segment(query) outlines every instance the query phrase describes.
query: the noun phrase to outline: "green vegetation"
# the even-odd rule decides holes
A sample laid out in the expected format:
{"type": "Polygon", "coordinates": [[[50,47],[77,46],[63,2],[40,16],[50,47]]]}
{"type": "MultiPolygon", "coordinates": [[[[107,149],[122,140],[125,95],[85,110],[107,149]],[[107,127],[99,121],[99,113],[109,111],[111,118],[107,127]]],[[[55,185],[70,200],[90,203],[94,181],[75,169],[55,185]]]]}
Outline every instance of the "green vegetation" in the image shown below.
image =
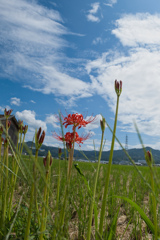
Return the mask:
{"type": "Polygon", "coordinates": [[[60,148],[57,153],[58,159],[53,159],[49,150],[45,158],[39,157],[39,152],[42,146],[45,136],[45,132],[40,128],[36,129],[34,138],[35,154],[34,156],[31,150],[25,146],[24,141],[28,128],[20,121],[18,135],[19,143],[15,147],[8,134],[8,129],[10,125],[9,117],[12,110],[5,110],[6,124],[6,128],[0,123],[0,162],[1,164],[0,173],[0,239],[21,239],[28,240],[32,239],[69,240],[91,240],[140,239],[152,239],[156,240],[160,239],[159,203],[160,177],[160,168],[155,167],[152,153],[144,148],[141,137],[136,125],[135,125],[139,139],[142,145],[143,153],[146,160],[147,167],[137,167],[128,152],[126,152],[116,136],[116,130],[119,98],[122,90],[122,83],[115,80],[115,89],[117,96],[117,101],[114,128],[113,131],[102,116],[100,123],[102,132],[101,144],[97,162],[78,162],[74,161],[74,151],[75,143],[82,144],[90,135],[79,136],[77,130],[94,121],[94,117],[84,119],[82,114],[69,114],[65,118],[61,113],[59,116],[62,132],[60,136],[55,133],[54,137],[64,143],[64,150],[65,160],[61,160],[62,152],[60,148]],[[111,147],[108,164],[100,164],[102,154],[103,140],[106,124],[112,133],[112,138],[111,147]],[[133,166],[128,166],[112,165],[115,138],[122,148],[126,156],[133,166]],[[72,132],[63,133],[63,125],[67,128],[70,124],[72,127],[72,132]],[[24,145],[27,150],[28,155],[22,155],[24,145]],[[4,131],[6,139],[1,139],[4,131]],[[9,157],[9,148],[13,155],[9,157]],[[3,141],[3,153],[1,157],[2,145],[3,141]]]}
{"type": "MultiPolygon", "coordinates": [[[[104,236],[106,236],[110,229],[114,217],[119,209],[116,232],[111,239],[143,239],[149,239],[150,233],[151,233],[149,229],[133,206],[126,201],[125,200],[116,198],[115,195],[127,197],[141,207],[150,219],[153,220],[151,192],[148,185],[145,183],[150,182],[150,173],[148,167],[138,167],[145,178],[146,182],[143,181],[136,170],[133,166],[125,166],[113,165],[111,172],[111,181],[109,185],[109,196],[107,199],[105,214],[104,232],[104,236]]],[[[65,224],[61,232],[61,236],[58,236],[54,239],[85,239],[87,233],[89,212],[90,192],[83,178],[74,167],[73,167],[68,200],[68,205],[66,209],[65,220],[65,224]]],[[[13,207],[10,220],[8,219],[6,223],[6,233],[8,233],[18,208],[18,203],[23,192],[23,198],[11,232],[9,239],[24,239],[24,234],[27,221],[27,213],[29,208],[30,194],[31,189],[30,188],[31,181],[29,175],[26,182],[22,173],[19,172],[14,196],[13,207]]],[[[45,239],[51,239],[54,226],[54,222],[58,213],[61,211],[62,203],[66,181],[66,166],[67,162],[62,160],[60,162],[61,169],[60,180],[59,205],[55,215],[57,192],[59,165],[59,160],[54,158],[51,169],[50,190],[50,196],[47,210],[48,212],[45,234],[45,239]]],[[[88,183],[91,190],[93,190],[96,171],[97,167],[97,163],[90,163],[78,162],[78,165],[88,183]]],[[[101,164],[95,199],[97,204],[97,211],[101,211],[102,197],[104,186],[104,180],[107,170],[108,165],[101,164]]],[[[45,181],[39,172],[37,181],[38,183],[38,196],[37,200],[40,211],[40,215],[43,210],[42,205],[45,185],[45,181]]],[[[38,221],[34,222],[34,215],[37,209],[33,209],[30,232],[30,239],[40,239],[40,226],[38,226],[38,221]]],[[[32,159],[24,156],[23,159],[25,165],[28,171],[32,171],[33,165],[32,159]]],[[[43,159],[39,157],[38,161],[40,168],[45,176],[45,168],[43,164],[43,159]]],[[[93,214],[92,223],[92,234],[94,237],[95,223],[95,219],[93,214]]],[[[156,168],[157,178],[160,179],[160,168],[156,168]]],[[[12,158],[8,158],[10,167],[12,163],[12,158]]]]}

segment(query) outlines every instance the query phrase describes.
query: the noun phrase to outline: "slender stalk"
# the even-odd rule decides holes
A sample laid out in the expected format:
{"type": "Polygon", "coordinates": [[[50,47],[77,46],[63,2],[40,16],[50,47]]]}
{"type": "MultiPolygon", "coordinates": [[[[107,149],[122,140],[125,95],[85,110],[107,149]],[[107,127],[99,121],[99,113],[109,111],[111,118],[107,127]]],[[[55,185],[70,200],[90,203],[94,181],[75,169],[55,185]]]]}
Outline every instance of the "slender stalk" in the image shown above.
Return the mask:
{"type": "MultiPolygon", "coordinates": [[[[65,190],[64,199],[62,209],[60,215],[60,227],[62,227],[64,225],[65,211],[67,203],[67,200],[70,181],[71,172],[69,169],[68,174],[68,176],[66,185],[65,190]]],[[[72,162],[72,151],[70,151],[69,156],[69,163],[72,162]]],[[[70,168],[70,163],[68,167],[70,168]]]]}
{"type": "Polygon", "coordinates": [[[102,236],[103,230],[103,225],[105,213],[106,201],[107,196],[108,192],[109,181],[111,170],[113,154],[115,138],[116,129],[118,113],[119,100],[119,96],[117,93],[117,101],[116,110],[114,126],[113,134],[112,139],[111,148],[110,152],[109,161],[108,165],[106,178],[105,183],[104,193],[103,196],[101,212],[100,217],[100,221],[99,230],[100,236],[102,236]]]}
{"type": "Polygon", "coordinates": [[[67,181],[66,185],[64,198],[62,210],[60,216],[60,227],[62,227],[64,225],[65,211],[67,203],[67,199],[68,195],[70,182],[71,172],[73,160],[74,151],[75,141],[75,137],[76,127],[74,127],[74,136],[73,145],[71,149],[70,150],[69,155],[68,170],[67,181]]]}
{"type": "MultiPolygon", "coordinates": [[[[19,168],[20,157],[17,157],[18,163],[14,164],[13,171],[14,172],[15,170],[15,175],[12,174],[13,178],[12,176],[11,183],[11,188],[12,186],[11,191],[10,199],[9,208],[8,215],[10,219],[10,213],[12,208],[12,204],[14,192],[16,184],[17,176],[19,168]]],[[[23,137],[23,142],[19,144],[19,146],[20,156],[21,156],[23,148],[25,137],[25,133],[23,137]],[[20,146],[21,145],[23,146],[20,146]]],[[[18,148],[18,140],[17,142],[17,150],[18,148]]],[[[19,134],[17,135],[19,136],[19,134]]],[[[19,137],[18,138],[19,141],[19,137]]]]}
{"type": "MultiPolygon", "coordinates": [[[[34,191],[34,195],[35,207],[37,214],[38,224],[40,225],[39,211],[38,207],[37,198],[37,188],[36,190],[37,186],[37,170],[36,172],[38,157],[38,149],[36,149],[35,159],[34,168],[33,166],[34,181],[34,186],[35,184],[34,191]]],[[[36,213],[34,216],[34,217],[36,223],[36,213]]]]}
{"type": "Polygon", "coordinates": [[[45,225],[46,220],[45,218],[47,217],[46,212],[46,208],[47,192],[47,188],[49,176],[49,172],[50,160],[50,152],[48,152],[46,167],[46,182],[44,190],[43,204],[42,213],[41,225],[40,230],[41,233],[40,234],[39,240],[43,240],[44,233],[46,224],[45,225]]]}
{"type": "Polygon", "coordinates": [[[6,146],[6,155],[5,168],[6,166],[5,171],[4,187],[3,192],[4,190],[4,194],[2,194],[2,196],[4,195],[3,199],[2,200],[2,218],[1,222],[2,226],[1,224],[2,228],[0,228],[5,230],[3,231],[7,230],[5,228],[5,221],[7,209],[7,203],[8,187],[8,119],[6,119],[6,137],[7,141],[6,146]]]}
{"type": "Polygon", "coordinates": [[[97,185],[98,175],[99,175],[100,163],[102,151],[103,144],[104,132],[103,130],[102,133],[101,142],[99,154],[98,163],[96,174],[94,186],[93,195],[91,202],[91,204],[89,214],[88,230],[87,235],[87,240],[90,240],[91,232],[92,218],[93,212],[93,208],[95,200],[96,189],[97,185]]]}
{"type": "Polygon", "coordinates": [[[153,208],[154,223],[155,229],[155,240],[159,239],[158,238],[158,235],[157,230],[158,232],[157,219],[157,205],[155,196],[155,192],[154,181],[153,173],[152,169],[150,169],[151,181],[151,186],[153,191],[154,192],[150,194],[152,194],[153,208]]]}
{"type": "Polygon", "coordinates": [[[34,198],[34,192],[35,186],[33,181],[31,188],[30,202],[28,214],[27,224],[25,232],[24,240],[28,240],[29,239],[30,227],[31,221],[32,209],[34,198]]]}
{"type": "Polygon", "coordinates": [[[25,139],[25,135],[24,133],[22,144],[21,143],[20,155],[22,154],[24,143],[25,139]]]}
{"type": "Polygon", "coordinates": [[[53,232],[53,239],[55,239],[56,234],[56,230],[58,218],[57,214],[58,210],[59,201],[59,197],[60,183],[60,168],[61,154],[59,157],[59,163],[58,172],[58,176],[57,191],[56,206],[55,211],[56,215],[55,216],[55,226],[53,232]]]}

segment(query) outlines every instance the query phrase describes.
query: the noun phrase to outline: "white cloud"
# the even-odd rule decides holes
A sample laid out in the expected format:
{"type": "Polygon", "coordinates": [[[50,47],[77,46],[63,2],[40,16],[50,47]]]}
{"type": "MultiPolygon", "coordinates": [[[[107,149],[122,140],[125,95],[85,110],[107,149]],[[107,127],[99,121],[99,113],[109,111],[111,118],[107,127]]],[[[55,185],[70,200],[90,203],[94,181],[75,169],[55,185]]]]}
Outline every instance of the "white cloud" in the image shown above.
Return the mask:
{"type": "Polygon", "coordinates": [[[100,7],[100,3],[98,2],[96,2],[91,4],[91,9],[89,10],[87,15],[86,16],[88,21],[97,22],[101,21],[100,20],[100,18],[94,15],[97,14],[98,11],[100,7]]]}
{"type": "Polygon", "coordinates": [[[92,43],[95,45],[96,45],[100,43],[100,44],[103,43],[103,39],[100,37],[96,37],[98,38],[94,39],[92,43]]]}
{"type": "MultiPolygon", "coordinates": [[[[73,34],[64,25],[63,20],[58,12],[52,9],[49,9],[40,5],[35,2],[29,2],[25,0],[15,0],[11,1],[7,0],[2,0],[0,3],[0,12],[1,22],[0,35],[2,36],[0,39],[0,43],[3,47],[0,58],[1,64],[0,71],[1,76],[9,78],[13,80],[19,81],[31,90],[43,92],[45,94],[54,94],[58,96],[66,96],[81,97],[92,96],[92,90],[90,87],[90,83],[86,83],[74,76],[73,69],[70,69],[71,62],[69,61],[63,53],[64,47],[73,47],[66,42],[63,36],[67,34],[73,34]]],[[[96,5],[94,5],[91,12],[96,12],[96,5]]],[[[81,66],[83,60],[80,60],[79,67],[81,66]]],[[[81,36],[83,35],[75,34],[81,36]]],[[[75,64],[75,62],[71,64],[75,64]]]]}
{"type": "Polygon", "coordinates": [[[107,101],[110,108],[114,113],[115,111],[116,95],[114,89],[114,80],[117,79],[123,81],[122,93],[120,98],[119,113],[118,119],[121,123],[122,130],[125,131],[135,132],[133,120],[135,120],[139,128],[140,132],[152,136],[160,136],[160,113],[159,109],[160,95],[159,96],[160,83],[159,79],[160,73],[160,53],[159,48],[155,49],[133,48],[129,51],[127,56],[121,53],[105,53],[99,58],[94,61],[89,62],[87,66],[87,70],[89,74],[92,81],[92,85],[101,96],[107,101]],[[98,75],[95,78],[95,72],[98,75]]]}
{"type": "Polygon", "coordinates": [[[102,54],[102,56],[93,61],[88,62],[86,69],[92,82],[92,86],[108,103],[112,111],[115,112],[116,95],[114,89],[114,79],[123,80],[122,94],[120,98],[119,114],[118,119],[121,123],[120,126],[122,131],[126,131],[135,132],[133,121],[136,121],[139,128],[140,132],[152,136],[160,136],[160,113],[159,109],[160,95],[159,96],[160,83],[159,79],[160,73],[160,33],[159,29],[160,23],[160,15],[141,14],[131,15],[130,14],[124,16],[116,21],[116,28],[112,32],[121,41],[124,46],[130,46],[127,55],[121,51],[114,52],[110,51],[102,54]],[[94,77],[96,73],[97,77],[94,77]]]}
{"type": "Polygon", "coordinates": [[[34,100],[30,100],[30,102],[35,104],[36,102],[34,100]]]}
{"type": "Polygon", "coordinates": [[[128,14],[117,20],[116,21],[116,27],[112,32],[116,37],[120,39],[121,43],[125,46],[145,46],[146,44],[153,45],[157,44],[156,45],[160,46],[160,14],[150,15],[152,14],[146,13],[137,13],[136,15],[128,14]]]}
{"type": "Polygon", "coordinates": [[[47,124],[51,124],[54,128],[60,128],[59,124],[60,126],[59,122],[58,117],[56,114],[52,114],[48,116],[47,116],[45,121],[47,124]]]}
{"type": "Polygon", "coordinates": [[[37,120],[36,117],[36,113],[33,111],[29,110],[25,110],[21,112],[17,111],[15,115],[16,115],[16,118],[22,120],[28,125],[30,130],[33,131],[37,128],[38,130],[40,126],[42,129],[42,130],[48,131],[47,130],[47,128],[46,123],[41,120],[37,120]]]}
{"type": "Polygon", "coordinates": [[[108,3],[104,3],[104,5],[106,5],[110,7],[114,7],[112,6],[117,3],[117,0],[109,0],[108,3]]]}
{"type": "Polygon", "coordinates": [[[11,105],[13,105],[20,106],[21,102],[19,98],[15,97],[11,98],[10,102],[11,100],[11,105]]]}

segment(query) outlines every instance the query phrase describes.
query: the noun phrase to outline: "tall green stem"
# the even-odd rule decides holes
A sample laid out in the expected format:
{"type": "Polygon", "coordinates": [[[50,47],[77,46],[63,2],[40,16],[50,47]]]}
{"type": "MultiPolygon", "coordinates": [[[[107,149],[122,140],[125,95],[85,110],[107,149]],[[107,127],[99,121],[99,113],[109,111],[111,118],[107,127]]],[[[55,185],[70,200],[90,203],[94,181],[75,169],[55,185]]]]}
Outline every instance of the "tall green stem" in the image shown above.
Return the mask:
{"type": "Polygon", "coordinates": [[[152,195],[153,209],[154,225],[155,227],[155,240],[159,239],[158,238],[158,235],[157,230],[158,232],[157,221],[157,205],[155,195],[155,193],[154,180],[152,168],[150,168],[151,181],[151,185],[153,192],[152,194],[151,192],[152,195]]]}
{"type": "Polygon", "coordinates": [[[4,187],[3,192],[4,190],[4,194],[1,196],[5,195],[4,196],[2,200],[2,221],[1,219],[2,228],[0,229],[5,229],[5,222],[7,207],[7,203],[8,187],[8,119],[6,119],[6,137],[7,141],[6,146],[6,151],[5,172],[4,187]]]}
{"type": "Polygon", "coordinates": [[[102,236],[103,230],[103,225],[105,213],[106,201],[107,196],[108,192],[109,181],[111,170],[113,154],[115,138],[116,130],[117,121],[118,113],[119,99],[119,95],[117,95],[117,101],[116,110],[114,126],[113,134],[112,139],[111,148],[110,152],[109,161],[108,165],[106,178],[105,183],[104,194],[103,196],[102,205],[100,217],[100,221],[99,230],[100,236],[102,236]]]}
{"type": "Polygon", "coordinates": [[[100,148],[99,154],[98,163],[96,174],[95,181],[94,185],[93,196],[90,208],[89,215],[88,230],[87,236],[87,240],[90,240],[91,232],[92,218],[93,212],[93,208],[95,201],[95,196],[97,184],[98,176],[99,175],[100,163],[102,151],[103,141],[104,135],[104,131],[102,131],[101,143],[100,148]]]}
{"type": "MultiPolygon", "coordinates": [[[[36,172],[38,157],[38,149],[36,149],[35,159],[34,168],[33,173],[34,171],[34,186],[35,184],[34,191],[34,195],[35,207],[37,214],[38,224],[40,225],[39,211],[38,207],[37,198],[37,170],[36,172]]],[[[36,222],[36,212],[34,218],[35,220],[36,222]]]]}
{"type": "Polygon", "coordinates": [[[55,218],[55,225],[54,223],[55,226],[53,230],[53,238],[51,239],[55,239],[56,234],[56,230],[58,218],[57,214],[58,210],[59,201],[59,197],[60,183],[60,166],[61,156],[59,156],[59,161],[58,172],[58,176],[57,191],[56,206],[55,211],[55,215],[56,213],[55,218]]]}
{"type": "Polygon", "coordinates": [[[43,240],[44,233],[46,224],[45,224],[47,216],[46,213],[46,207],[49,207],[46,205],[47,195],[47,190],[49,175],[50,158],[50,156],[51,156],[49,151],[48,153],[46,167],[46,182],[44,190],[43,204],[42,213],[41,224],[40,233],[41,231],[40,235],[39,240],[43,240]]]}
{"type": "Polygon", "coordinates": [[[35,186],[34,183],[32,183],[31,192],[30,198],[30,202],[28,214],[27,225],[25,232],[24,240],[28,240],[29,239],[30,227],[31,221],[32,209],[34,197],[34,190],[35,186]]]}

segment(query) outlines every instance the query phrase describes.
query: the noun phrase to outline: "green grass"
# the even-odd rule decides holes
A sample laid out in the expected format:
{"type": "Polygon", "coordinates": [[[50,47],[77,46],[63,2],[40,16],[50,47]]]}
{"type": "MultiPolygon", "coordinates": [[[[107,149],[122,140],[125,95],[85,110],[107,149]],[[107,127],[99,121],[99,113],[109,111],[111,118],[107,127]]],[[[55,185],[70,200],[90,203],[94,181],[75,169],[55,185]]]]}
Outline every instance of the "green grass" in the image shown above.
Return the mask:
{"type": "MultiPolygon", "coordinates": [[[[124,226],[123,231],[124,235],[122,239],[127,239],[125,233],[129,234],[128,239],[142,239],[142,234],[145,240],[146,239],[150,231],[145,225],[136,210],[126,201],[114,197],[115,195],[127,197],[141,207],[152,221],[153,223],[153,215],[151,193],[147,184],[145,183],[150,181],[150,175],[148,167],[137,167],[145,178],[146,182],[142,180],[136,169],[132,166],[128,166],[112,165],[109,188],[109,197],[107,198],[104,227],[103,225],[104,237],[110,229],[112,221],[119,208],[118,223],[121,216],[126,218],[125,226],[129,226],[127,230],[124,226]]],[[[56,239],[85,239],[87,234],[89,207],[91,198],[87,187],[83,179],[73,166],[71,177],[68,200],[65,216],[65,223],[59,236],[57,232],[57,235],[56,239]]],[[[18,178],[14,194],[13,204],[13,208],[11,216],[11,220],[6,222],[6,232],[8,232],[15,215],[20,197],[24,191],[24,195],[13,227],[9,239],[23,239],[25,230],[29,205],[31,180],[30,174],[33,170],[33,160],[26,156],[22,156],[24,164],[22,164],[27,176],[27,180],[25,180],[21,171],[18,172],[18,178]],[[24,166],[28,169],[26,170],[24,166]]],[[[58,160],[54,158],[51,169],[50,193],[46,230],[44,239],[51,239],[52,232],[54,227],[56,200],[58,177],[58,160]]],[[[91,190],[93,190],[95,175],[96,173],[97,163],[83,162],[78,162],[78,165],[85,177],[91,190]]],[[[98,180],[96,194],[96,200],[98,212],[100,212],[102,203],[102,196],[104,189],[104,180],[108,165],[106,164],[101,164],[100,169],[100,174],[98,180]]],[[[37,198],[40,214],[42,209],[42,202],[45,183],[42,173],[46,174],[42,158],[38,158],[38,163],[42,172],[38,171],[37,177],[38,187],[38,194],[37,198]]],[[[67,164],[65,160],[61,160],[60,189],[60,193],[58,209],[58,215],[62,207],[62,205],[66,181],[66,168],[67,164]]],[[[33,209],[31,222],[30,235],[30,239],[39,239],[39,230],[40,226],[34,220],[35,209],[33,209]]],[[[92,235],[91,239],[94,239],[94,223],[95,219],[93,214],[92,225],[92,235]]],[[[115,239],[121,239],[122,235],[118,229],[118,224],[115,239]]],[[[158,180],[160,176],[160,168],[156,168],[157,176],[158,180]]],[[[9,157],[9,165],[11,168],[12,161],[9,157]]],[[[9,172],[9,180],[13,174],[9,172]]]]}

